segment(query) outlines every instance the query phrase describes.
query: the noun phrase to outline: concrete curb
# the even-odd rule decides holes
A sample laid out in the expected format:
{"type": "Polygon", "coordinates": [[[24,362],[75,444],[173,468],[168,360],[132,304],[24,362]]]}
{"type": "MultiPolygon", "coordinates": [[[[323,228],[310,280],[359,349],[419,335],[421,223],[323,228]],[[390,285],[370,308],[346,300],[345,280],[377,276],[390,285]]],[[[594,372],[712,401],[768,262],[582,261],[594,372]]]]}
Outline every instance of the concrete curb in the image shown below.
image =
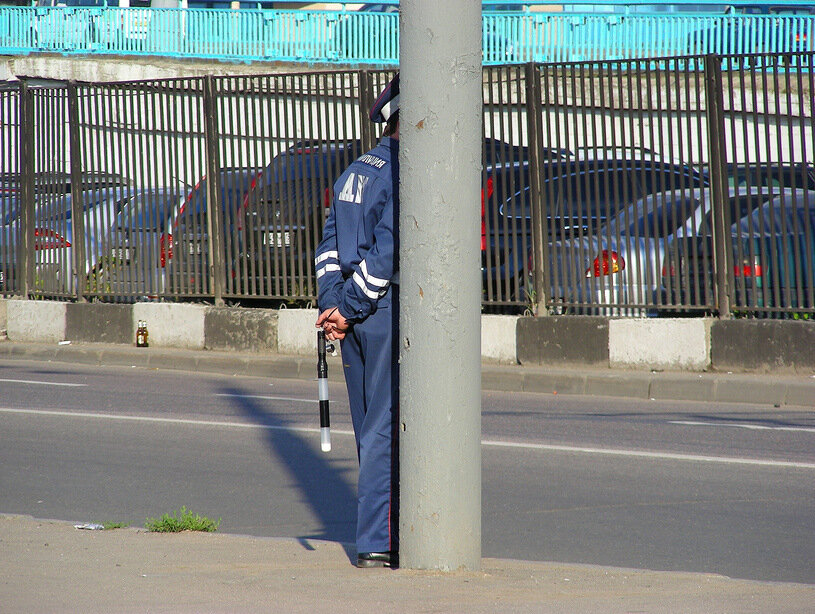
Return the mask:
{"type": "MultiPolygon", "coordinates": [[[[551,369],[591,369],[651,371],[769,373],[807,375],[815,374],[815,326],[812,322],[765,320],[715,320],[707,318],[616,318],[585,316],[528,317],[483,315],[481,319],[481,359],[506,365],[545,366],[551,369]]],[[[151,348],[226,351],[313,356],[316,348],[316,309],[253,309],[170,303],[139,303],[132,305],[92,303],[66,303],[0,298],[0,331],[6,329],[9,340],[20,343],[51,343],[64,342],[133,344],[138,320],[147,321],[151,348]]]]}
{"type": "MultiPolygon", "coordinates": [[[[769,404],[779,406],[815,407],[815,376],[797,375],[756,377],[750,374],[718,373],[656,372],[598,368],[551,369],[543,367],[511,366],[483,363],[482,368],[482,389],[492,391],[622,397],[636,399],[769,404]]],[[[65,362],[86,365],[117,366],[194,371],[233,375],[308,380],[316,379],[316,359],[309,356],[156,348],[103,344],[41,344],[4,341],[0,343],[0,359],[65,362]]],[[[329,379],[339,382],[344,381],[339,357],[329,357],[329,379]]]]}

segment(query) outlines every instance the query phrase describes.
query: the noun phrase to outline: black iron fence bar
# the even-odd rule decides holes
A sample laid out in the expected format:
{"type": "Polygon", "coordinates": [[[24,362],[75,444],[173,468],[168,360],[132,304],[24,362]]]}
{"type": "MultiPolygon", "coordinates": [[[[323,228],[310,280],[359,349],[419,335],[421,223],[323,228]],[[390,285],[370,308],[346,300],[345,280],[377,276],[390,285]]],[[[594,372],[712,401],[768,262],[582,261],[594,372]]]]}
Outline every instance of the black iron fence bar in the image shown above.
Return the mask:
{"type": "MultiPolygon", "coordinates": [[[[490,181],[488,174],[489,169],[484,155],[484,162],[482,176],[481,198],[482,202],[482,234],[483,278],[482,283],[485,285],[483,299],[489,302],[496,300],[495,293],[494,267],[493,262],[494,258],[490,238],[492,228],[496,228],[496,222],[492,217],[492,212],[496,210],[497,198],[494,191],[489,189],[490,181]]],[[[486,109],[486,122],[490,134],[495,134],[495,119],[494,112],[495,106],[494,95],[494,71],[485,70],[487,93],[484,102],[486,109]]],[[[499,176],[494,172],[492,178],[494,182],[499,176]]]]}
{"type": "MultiPolygon", "coordinates": [[[[240,258],[243,252],[256,253],[259,249],[259,242],[255,242],[255,234],[248,226],[248,214],[256,204],[250,202],[244,207],[244,203],[235,203],[237,210],[230,205],[226,214],[226,228],[231,230],[226,233],[226,263],[225,295],[251,296],[260,293],[256,280],[259,276],[255,259],[240,258]],[[239,284],[243,279],[246,284],[239,284]]],[[[241,133],[241,122],[242,114],[236,97],[225,91],[224,102],[230,102],[229,108],[223,112],[223,121],[232,120],[228,128],[233,137],[233,147],[232,160],[238,159],[238,154],[235,147],[235,137],[241,133]]],[[[260,174],[267,161],[264,149],[265,142],[260,135],[251,131],[252,126],[247,124],[244,129],[246,137],[253,136],[257,138],[247,140],[244,145],[250,158],[256,161],[255,166],[260,174]]],[[[266,86],[263,79],[247,79],[239,80],[238,91],[246,90],[249,104],[253,104],[259,92],[273,91],[266,86]]],[[[258,186],[262,196],[266,193],[265,182],[259,174],[258,186]]],[[[219,96],[226,90],[225,83],[218,81],[219,96]]],[[[262,131],[256,120],[254,130],[262,131]]],[[[266,218],[265,208],[261,208],[262,217],[266,218]]],[[[259,108],[260,116],[264,116],[263,108],[259,108]]]]}
{"type": "MultiPolygon", "coordinates": [[[[205,111],[209,120],[209,112],[216,114],[214,121],[208,122],[208,126],[213,125],[215,132],[213,138],[217,142],[218,154],[225,164],[233,165],[244,160],[239,151],[242,146],[247,146],[249,142],[248,126],[244,129],[240,125],[237,99],[221,80],[212,79],[213,88],[211,110],[205,111]]],[[[218,241],[210,240],[208,245],[210,252],[211,271],[216,267],[215,263],[223,263],[224,273],[231,270],[236,227],[236,218],[241,209],[241,203],[236,201],[238,188],[227,181],[221,181],[217,187],[213,181],[208,183],[208,213],[211,218],[217,218],[223,222],[218,233],[218,241]],[[214,188],[216,190],[217,198],[209,198],[214,188]]],[[[230,275],[215,275],[215,282],[212,287],[214,295],[222,282],[221,303],[224,293],[229,293],[231,284],[230,275]]],[[[238,76],[235,91],[247,91],[245,103],[251,101],[252,91],[242,87],[242,78],[238,76]]],[[[219,162],[217,169],[219,174],[222,167],[219,162]]],[[[215,174],[208,170],[207,175],[211,177],[215,174]]],[[[205,110],[207,107],[207,96],[205,96],[205,110]]],[[[207,230],[208,234],[212,237],[212,230],[207,230]]],[[[208,152],[212,152],[212,148],[208,148],[208,152]]],[[[216,297],[216,304],[220,303],[216,297]]]]}
{"type": "MultiPolygon", "coordinates": [[[[310,135],[310,125],[307,126],[305,114],[302,110],[302,98],[304,91],[303,81],[304,76],[300,74],[292,78],[292,89],[296,94],[301,112],[297,114],[297,120],[294,125],[295,133],[303,136],[310,135]]],[[[291,187],[294,198],[287,198],[288,218],[290,223],[297,221],[297,204],[303,194],[303,184],[305,180],[300,173],[295,172],[292,181],[291,187]]],[[[294,295],[300,294],[292,290],[296,287],[302,287],[300,284],[302,271],[299,260],[293,250],[285,250],[288,265],[291,277],[288,285],[290,289],[289,292],[294,295]]],[[[306,161],[297,161],[298,165],[307,166],[311,160],[306,155],[306,161]]]]}
{"type": "Polygon", "coordinates": [[[550,207],[556,206],[553,179],[556,169],[561,165],[561,158],[557,153],[557,149],[567,149],[568,145],[562,140],[561,123],[557,114],[558,106],[558,73],[553,67],[545,66],[538,69],[542,72],[542,83],[543,91],[542,108],[546,116],[546,128],[544,138],[551,151],[544,169],[539,174],[543,188],[540,192],[540,198],[545,207],[539,207],[541,214],[541,242],[534,244],[533,249],[542,252],[541,256],[536,258],[536,274],[538,270],[537,263],[540,263],[539,276],[541,286],[535,289],[540,294],[544,309],[559,310],[554,301],[562,305],[565,296],[559,290],[562,285],[562,269],[558,266],[556,261],[550,258],[551,250],[542,248],[552,239],[550,221],[547,216],[550,207]]]}
{"type": "MultiPolygon", "coordinates": [[[[764,102],[761,115],[761,120],[764,126],[765,147],[769,148],[772,142],[772,128],[776,128],[780,118],[778,101],[765,93],[777,91],[775,87],[777,80],[777,71],[778,67],[775,62],[775,58],[766,58],[767,68],[761,72],[762,84],[762,90],[765,94],[763,101],[764,102]]],[[[780,305],[777,285],[771,285],[765,297],[765,304],[770,303],[775,306],[780,305]]],[[[777,269],[779,263],[776,251],[772,249],[768,255],[772,269],[777,269]]],[[[761,220],[760,232],[765,230],[764,220],[761,220]]]]}
{"type": "MultiPolygon", "coordinates": [[[[268,295],[275,297],[281,297],[287,294],[289,286],[288,263],[285,252],[276,240],[276,235],[270,237],[267,233],[265,241],[268,249],[263,249],[264,243],[262,235],[257,235],[255,249],[264,256],[260,260],[264,266],[258,268],[258,272],[265,272],[267,281],[265,285],[262,280],[258,279],[258,288],[265,287],[268,295]],[[273,280],[273,286],[270,289],[268,280],[273,280]]],[[[292,136],[287,129],[287,96],[277,96],[275,106],[275,115],[277,122],[274,128],[275,132],[281,139],[281,151],[285,150],[286,145],[292,136]]],[[[278,181],[263,182],[264,190],[270,192],[265,196],[273,203],[285,203],[288,207],[288,201],[278,181]]],[[[263,207],[262,229],[272,227],[276,211],[269,207],[263,207]]],[[[273,79],[275,91],[288,92],[286,85],[290,80],[288,76],[273,79]]]]}
{"type": "MultiPolygon", "coordinates": [[[[131,270],[140,268],[126,259],[121,247],[114,250],[112,246],[122,246],[121,232],[116,226],[116,221],[123,221],[135,211],[146,221],[150,219],[157,200],[148,195],[157,194],[154,190],[161,184],[169,185],[167,181],[162,179],[164,174],[159,172],[157,164],[161,149],[161,127],[156,116],[155,107],[151,102],[155,92],[145,84],[139,84],[130,95],[130,104],[133,129],[131,138],[132,150],[142,152],[136,156],[129,156],[132,170],[127,175],[141,178],[129,194],[129,202],[124,202],[119,210],[114,213],[114,222],[111,226],[106,256],[111,266],[110,274],[103,276],[107,286],[101,289],[107,292],[114,291],[110,284],[122,277],[130,280],[132,275],[125,275],[125,269],[131,270]]],[[[133,288],[128,283],[124,289],[132,297],[133,288]]]]}
{"type": "MultiPolygon", "coordinates": [[[[508,270],[503,276],[502,295],[505,301],[513,303],[522,303],[521,286],[526,269],[526,265],[529,240],[529,216],[520,212],[525,199],[523,195],[529,192],[529,174],[525,172],[518,175],[518,181],[511,193],[515,196],[511,204],[514,211],[509,224],[504,225],[504,252],[502,256],[508,270]]],[[[501,133],[505,142],[511,146],[522,141],[519,125],[522,111],[525,107],[523,99],[524,89],[522,83],[524,76],[523,71],[513,67],[501,71],[505,79],[506,99],[509,106],[508,112],[500,115],[503,121],[501,133]]],[[[508,147],[504,156],[511,166],[515,162],[511,147],[508,147]]],[[[513,186],[512,179],[509,186],[513,186]]]]}
{"type": "MultiPolygon", "coordinates": [[[[67,86],[69,142],[69,161],[71,188],[72,248],[73,262],[69,263],[76,275],[75,297],[78,302],[86,302],[85,268],[85,239],[87,231],[85,224],[82,185],[82,155],[79,131],[80,127],[79,117],[77,85],[75,81],[70,81],[67,86]]],[[[72,275],[65,275],[65,279],[70,279],[72,275]]]]}
{"type": "Polygon", "coordinates": [[[13,215],[12,209],[15,205],[14,200],[14,194],[19,194],[19,181],[9,169],[19,168],[19,164],[15,164],[17,152],[19,148],[19,121],[14,110],[19,109],[19,103],[16,99],[16,88],[2,87],[0,91],[0,125],[2,125],[3,136],[0,140],[0,169],[2,169],[3,190],[0,194],[2,204],[0,224],[0,277],[0,290],[7,292],[14,287],[15,282],[13,273],[14,259],[10,246],[17,245],[17,240],[13,237],[15,226],[10,223],[13,215]]]}
{"type": "Polygon", "coordinates": [[[18,237],[20,247],[17,258],[18,268],[16,278],[22,281],[21,290],[24,297],[29,298],[34,290],[33,234],[34,204],[34,160],[35,142],[33,94],[27,82],[23,82],[20,89],[20,126],[19,137],[21,145],[21,154],[18,172],[21,184],[21,207],[20,230],[18,237]]]}
{"type": "Polygon", "coordinates": [[[359,109],[360,109],[359,127],[362,140],[362,149],[367,151],[374,146],[374,130],[370,123],[366,121],[364,115],[365,109],[370,109],[374,101],[371,97],[372,93],[371,73],[366,70],[359,70],[357,73],[357,92],[359,109]]]}
{"type": "MultiPolygon", "coordinates": [[[[797,216],[792,216],[795,226],[795,234],[790,237],[790,241],[793,251],[796,274],[794,287],[785,286],[788,292],[795,295],[787,304],[792,305],[814,305],[811,301],[807,302],[804,297],[804,293],[808,288],[811,293],[813,284],[805,284],[807,249],[802,250],[796,249],[798,241],[794,238],[813,234],[810,224],[804,224],[804,229],[799,226],[800,218],[797,216]]],[[[800,115],[804,108],[804,99],[801,85],[803,78],[796,76],[797,83],[793,83],[793,76],[786,71],[785,76],[785,83],[787,94],[787,107],[791,111],[797,106],[800,115]],[[793,103],[793,93],[798,90],[797,105],[793,103]]],[[[795,167],[799,162],[796,155],[794,122],[788,121],[788,136],[791,154],[791,166],[795,167]]],[[[801,163],[806,160],[806,133],[800,132],[801,163]]],[[[804,188],[798,183],[798,179],[793,175],[791,183],[794,189],[804,188]]],[[[809,210],[809,205],[807,201],[805,209],[809,210]]],[[[811,241],[808,245],[812,245],[811,241]]]]}
{"type": "MultiPolygon", "coordinates": [[[[299,206],[303,208],[304,226],[304,242],[301,248],[301,256],[298,260],[299,275],[298,286],[299,294],[303,296],[316,296],[316,289],[312,264],[314,260],[313,256],[318,240],[322,233],[323,219],[320,207],[322,192],[321,185],[326,183],[332,173],[329,169],[333,168],[329,161],[319,156],[311,156],[309,160],[310,171],[303,181],[303,197],[299,206]],[[314,203],[310,208],[307,203],[314,203]]],[[[304,91],[304,106],[303,121],[309,125],[309,133],[314,135],[317,142],[322,143],[326,142],[321,118],[321,99],[325,102],[326,96],[318,96],[319,75],[309,75],[305,77],[307,84],[304,91]]]]}
{"type": "MultiPolygon", "coordinates": [[[[727,72],[728,82],[728,91],[735,92],[737,83],[746,83],[744,63],[739,63],[737,67],[737,73],[731,69],[727,72]]],[[[743,122],[743,141],[745,144],[743,155],[745,164],[750,164],[752,156],[752,148],[748,147],[749,139],[747,132],[747,122],[743,122]]],[[[751,86],[753,93],[752,106],[754,119],[753,120],[757,130],[758,124],[755,120],[758,112],[758,104],[755,80],[755,73],[750,70],[750,74],[753,79],[751,86]]],[[[735,279],[736,286],[736,296],[744,296],[745,286],[743,276],[735,279]]],[[[730,133],[731,139],[735,140],[736,132],[736,124],[737,114],[731,111],[730,115],[731,129],[730,133]]],[[[752,188],[753,180],[748,172],[746,179],[746,187],[748,191],[752,188]]],[[[750,258],[757,258],[761,256],[755,253],[751,245],[750,254],[750,258]]],[[[741,109],[746,108],[744,94],[742,89],[741,109]]],[[[743,257],[739,254],[736,258],[737,262],[743,257]]]]}
{"type": "Polygon", "coordinates": [[[194,124],[189,126],[190,131],[195,130],[199,138],[193,145],[192,157],[200,160],[198,164],[191,168],[188,176],[192,177],[192,185],[185,201],[185,216],[178,216],[179,225],[172,228],[174,233],[172,266],[169,271],[175,296],[180,292],[203,298],[209,290],[202,287],[203,276],[201,272],[203,265],[201,258],[207,248],[199,242],[190,241],[184,242],[184,219],[189,220],[189,226],[193,229],[201,229],[206,224],[206,212],[199,208],[195,197],[201,198],[200,191],[196,192],[208,171],[206,129],[206,117],[203,111],[204,80],[199,78],[196,82],[196,97],[188,99],[186,117],[195,119],[194,124]]]}
{"type": "MultiPolygon", "coordinates": [[[[47,105],[47,95],[49,90],[38,89],[32,91],[32,110],[33,118],[31,127],[35,134],[36,147],[32,149],[32,170],[42,176],[42,186],[37,186],[37,192],[47,197],[52,189],[49,170],[47,164],[48,156],[54,156],[52,132],[44,133],[42,132],[47,114],[43,112],[43,107],[47,105]]],[[[54,252],[39,250],[31,253],[32,278],[35,292],[40,293],[47,288],[51,292],[57,293],[57,289],[47,282],[51,280],[44,277],[43,267],[38,261],[43,259],[47,262],[54,252]]],[[[40,212],[35,208],[35,212],[31,219],[32,231],[36,235],[40,231],[38,227],[42,220],[36,219],[40,212]]],[[[36,238],[33,244],[36,251],[38,244],[44,244],[46,240],[37,241],[36,238]]],[[[55,130],[57,125],[56,117],[51,117],[55,130]]]]}
{"type": "MultiPolygon", "coordinates": [[[[306,202],[313,201],[313,207],[306,209],[306,226],[305,256],[299,260],[303,269],[303,285],[300,291],[306,296],[316,296],[317,292],[314,261],[316,248],[322,235],[322,231],[325,220],[323,202],[325,186],[335,178],[334,165],[329,160],[316,157],[311,160],[313,165],[308,189],[306,202]]],[[[318,74],[310,77],[311,84],[306,99],[312,104],[306,104],[307,118],[314,128],[317,141],[323,143],[331,140],[324,128],[323,118],[328,118],[328,103],[332,95],[325,87],[323,76],[318,74]]]]}
{"type": "Polygon", "coordinates": [[[208,239],[208,266],[204,274],[207,279],[216,305],[223,305],[223,278],[224,274],[223,259],[218,257],[223,253],[221,247],[221,231],[223,227],[221,214],[223,207],[220,172],[220,149],[218,145],[218,106],[216,102],[215,86],[211,75],[207,75],[204,79],[203,98],[203,106],[205,121],[205,133],[207,168],[207,192],[206,225],[208,239]]]}
{"type": "MultiPolygon", "coordinates": [[[[699,110],[699,129],[698,150],[699,159],[709,170],[710,156],[710,150],[707,144],[712,137],[709,130],[709,125],[707,101],[708,86],[707,75],[705,68],[705,58],[703,55],[699,60],[699,69],[696,73],[698,86],[696,103],[699,110]]],[[[717,306],[715,292],[705,293],[705,289],[714,287],[715,281],[711,279],[710,270],[705,267],[701,275],[696,275],[691,279],[681,278],[680,292],[686,297],[685,301],[690,305],[703,307],[712,310],[717,306]]],[[[702,245],[702,257],[708,262],[712,262],[713,256],[711,252],[713,248],[705,241],[702,245]]],[[[710,214],[713,198],[709,198],[705,200],[707,209],[706,214],[710,214]]],[[[710,182],[706,188],[710,192],[710,182]]],[[[699,227],[693,229],[698,231],[699,227]]]]}
{"type": "MultiPolygon", "coordinates": [[[[789,234],[785,231],[782,239],[783,253],[788,253],[792,250],[795,271],[793,288],[788,284],[783,285],[783,290],[787,295],[784,305],[802,305],[803,269],[802,254],[796,247],[797,241],[795,237],[799,237],[803,234],[803,230],[800,226],[798,216],[791,216],[794,234],[789,234]]],[[[794,168],[797,159],[796,150],[795,122],[787,121],[787,141],[789,145],[790,157],[790,163],[794,168]]],[[[786,71],[784,76],[786,95],[786,106],[791,116],[795,106],[793,102],[793,92],[795,88],[800,92],[800,87],[794,88],[791,75],[786,71]]],[[[794,190],[802,187],[793,175],[790,185],[794,190]]],[[[795,206],[796,197],[793,195],[793,202],[788,204],[792,207],[795,206]]],[[[786,194],[782,194],[782,206],[786,198],[786,194]]],[[[744,276],[740,274],[739,279],[743,282],[744,276]]],[[[788,218],[784,216],[782,223],[788,218]]],[[[805,143],[801,142],[802,150],[805,143]]],[[[801,135],[801,141],[805,140],[801,135]]]]}
{"type": "MultiPolygon", "coordinates": [[[[540,154],[544,143],[542,129],[541,74],[534,63],[526,63],[524,71],[528,144],[529,152],[528,159],[530,167],[530,191],[532,246],[544,246],[543,224],[540,169],[541,165],[540,154]]],[[[532,253],[534,277],[531,288],[527,297],[522,297],[531,307],[533,313],[542,312],[548,290],[544,291],[543,278],[544,264],[543,255],[547,250],[530,247],[532,253]]],[[[530,271],[524,269],[525,280],[528,288],[530,271]]]]}

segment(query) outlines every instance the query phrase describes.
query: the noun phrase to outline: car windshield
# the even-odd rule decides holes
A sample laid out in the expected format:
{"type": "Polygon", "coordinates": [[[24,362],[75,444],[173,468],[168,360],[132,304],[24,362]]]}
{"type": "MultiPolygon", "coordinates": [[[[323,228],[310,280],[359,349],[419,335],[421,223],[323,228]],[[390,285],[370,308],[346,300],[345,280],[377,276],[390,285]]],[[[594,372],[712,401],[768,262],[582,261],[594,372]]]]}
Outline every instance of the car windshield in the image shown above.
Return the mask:
{"type": "MultiPolygon", "coordinates": [[[[37,204],[35,216],[39,220],[73,219],[72,196],[68,194],[54,199],[48,199],[37,204]]],[[[96,190],[89,190],[82,193],[83,213],[108,202],[115,202],[117,212],[121,208],[129,191],[116,188],[105,188],[96,190]]]]}
{"type": "Polygon", "coordinates": [[[137,230],[153,230],[164,231],[169,217],[182,199],[182,193],[171,191],[147,191],[138,193],[127,200],[118,216],[117,226],[123,229],[127,228],[137,230]]]}
{"type": "Polygon", "coordinates": [[[611,236],[624,235],[641,237],[664,238],[673,234],[690,219],[701,204],[697,194],[688,192],[674,195],[667,193],[658,194],[638,202],[622,210],[608,225],[608,231],[611,236]]]}
{"type": "MultiPolygon", "coordinates": [[[[261,170],[256,168],[233,168],[222,170],[219,178],[221,190],[221,209],[232,215],[241,205],[247,192],[257,179],[261,170]]],[[[207,178],[203,177],[187,196],[173,222],[174,226],[187,230],[206,229],[206,214],[208,207],[208,193],[207,178]]]]}
{"type": "Polygon", "coordinates": [[[784,195],[755,209],[737,221],[732,227],[734,232],[742,236],[749,236],[783,234],[807,234],[815,238],[815,192],[802,193],[793,195],[784,195]]]}
{"type": "MultiPolygon", "coordinates": [[[[726,201],[726,205],[729,211],[730,220],[738,220],[750,216],[755,212],[761,209],[775,196],[771,193],[756,193],[754,194],[739,194],[730,196],[726,201]]],[[[713,233],[713,228],[714,224],[713,217],[714,210],[710,207],[708,208],[699,229],[699,233],[709,235],[713,233]]]]}

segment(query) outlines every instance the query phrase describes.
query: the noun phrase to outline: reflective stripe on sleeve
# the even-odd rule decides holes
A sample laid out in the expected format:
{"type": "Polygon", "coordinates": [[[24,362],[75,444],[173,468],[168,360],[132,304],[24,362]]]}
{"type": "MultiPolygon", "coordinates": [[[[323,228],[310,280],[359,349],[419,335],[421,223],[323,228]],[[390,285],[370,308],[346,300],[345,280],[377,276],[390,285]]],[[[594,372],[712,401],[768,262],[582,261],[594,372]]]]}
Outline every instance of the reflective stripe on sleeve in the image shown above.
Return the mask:
{"type": "Polygon", "coordinates": [[[331,251],[327,251],[323,253],[318,255],[315,259],[315,266],[322,262],[330,258],[334,259],[339,260],[339,255],[337,250],[333,250],[331,251]]]}
{"type": "Polygon", "coordinates": [[[341,270],[340,264],[329,263],[317,270],[316,277],[318,279],[328,272],[337,271],[341,270]]]}
{"type": "Polygon", "coordinates": [[[358,285],[366,296],[373,300],[378,300],[380,293],[369,289],[364,279],[358,272],[354,272],[353,277],[354,282],[358,285]]]}
{"type": "Polygon", "coordinates": [[[369,274],[367,270],[367,265],[364,259],[360,264],[360,269],[365,280],[369,285],[378,287],[379,288],[386,288],[390,281],[388,280],[382,279],[369,274]]]}

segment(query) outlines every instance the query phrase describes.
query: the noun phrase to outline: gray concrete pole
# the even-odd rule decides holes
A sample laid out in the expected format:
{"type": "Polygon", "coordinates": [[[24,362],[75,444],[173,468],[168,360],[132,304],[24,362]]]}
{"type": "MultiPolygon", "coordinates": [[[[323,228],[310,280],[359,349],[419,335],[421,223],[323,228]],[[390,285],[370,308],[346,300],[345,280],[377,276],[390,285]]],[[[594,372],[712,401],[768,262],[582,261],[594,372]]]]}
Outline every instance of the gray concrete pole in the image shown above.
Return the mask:
{"type": "Polygon", "coordinates": [[[479,570],[481,565],[480,330],[481,286],[480,257],[480,205],[482,130],[481,5],[471,0],[402,0],[400,4],[400,277],[400,565],[405,568],[452,570],[458,569],[479,570]]]}

